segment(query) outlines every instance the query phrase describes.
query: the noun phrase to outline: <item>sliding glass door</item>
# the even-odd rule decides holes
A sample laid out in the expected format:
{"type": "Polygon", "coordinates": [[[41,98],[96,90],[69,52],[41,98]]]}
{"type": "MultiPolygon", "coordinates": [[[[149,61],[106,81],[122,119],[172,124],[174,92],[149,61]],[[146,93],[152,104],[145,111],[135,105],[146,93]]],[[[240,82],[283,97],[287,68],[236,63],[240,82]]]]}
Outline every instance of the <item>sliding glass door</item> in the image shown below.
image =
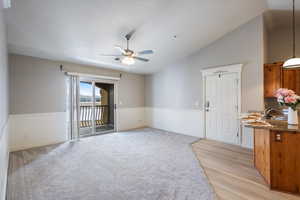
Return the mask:
{"type": "Polygon", "coordinates": [[[80,80],[80,127],[79,131],[80,137],[84,137],[94,135],[106,133],[114,131],[114,84],[100,82],[92,80],[80,80]]]}
{"type": "Polygon", "coordinates": [[[93,116],[92,117],[93,111],[93,84],[92,82],[84,81],[80,81],[80,127],[80,136],[87,136],[93,134],[93,126],[92,122],[93,116]]]}

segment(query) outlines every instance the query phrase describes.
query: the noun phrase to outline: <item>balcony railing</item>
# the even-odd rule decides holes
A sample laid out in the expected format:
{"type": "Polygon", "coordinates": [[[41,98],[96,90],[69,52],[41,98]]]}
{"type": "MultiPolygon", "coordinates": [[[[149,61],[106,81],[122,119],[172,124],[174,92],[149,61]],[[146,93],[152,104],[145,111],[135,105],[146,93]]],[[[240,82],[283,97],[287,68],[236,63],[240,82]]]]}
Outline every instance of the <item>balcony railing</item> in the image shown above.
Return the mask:
{"type": "MultiPolygon", "coordinates": [[[[93,106],[89,104],[81,104],[80,107],[80,128],[83,128],[92,127],[93,113],[93,106]]],[[[106,125],[108,122],[109,105],[95,105],[94,112],[94,113],[95,126],[99,126],[106,125]]]]}

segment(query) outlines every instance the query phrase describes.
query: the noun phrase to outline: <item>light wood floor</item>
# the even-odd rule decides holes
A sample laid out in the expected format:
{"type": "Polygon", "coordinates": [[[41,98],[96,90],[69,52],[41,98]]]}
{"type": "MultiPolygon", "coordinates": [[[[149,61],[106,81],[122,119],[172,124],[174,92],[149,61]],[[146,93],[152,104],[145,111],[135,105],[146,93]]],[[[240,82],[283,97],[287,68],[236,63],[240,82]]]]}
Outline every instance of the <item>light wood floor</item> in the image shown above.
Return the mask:
{"type": "Polygon", "coordinates": [[[300,196],[293,195],[269,190],[263,179],[253,166],[253,155],[252,151],[238,146],[226,144],[209,140],[201,140],[191,145],[194,151],[209,180],[220,200],[292,200],[300,200],[300,196]]]}

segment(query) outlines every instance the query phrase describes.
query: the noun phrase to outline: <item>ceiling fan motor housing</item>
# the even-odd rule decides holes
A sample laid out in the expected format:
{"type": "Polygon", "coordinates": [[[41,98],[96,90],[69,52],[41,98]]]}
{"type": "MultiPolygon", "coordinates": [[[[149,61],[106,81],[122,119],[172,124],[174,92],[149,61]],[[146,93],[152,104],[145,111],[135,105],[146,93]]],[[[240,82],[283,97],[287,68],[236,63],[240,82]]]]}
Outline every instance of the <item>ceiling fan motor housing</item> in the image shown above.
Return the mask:
{"type": "Polygon", "coordinates": [[[132,50],[128,49],[125,50],[126,54],[125,52],[124,56],[133,56],[134,52],[132,50]]]}
{"type": "Polygon", "coordinates": [[[125,36],[127,44],[127,46],[126,48],[122,48],[121,46],[116,45],[115,48],[117,48],[121,53],[121,55],[109,55],[107,56],[112,56],[116,57],[113,59],[116,61],[120,61],[124,64],[125,64],[129,65],[134,64],[134,60],[140,60],[138,61],[148,62],[149,60],[149,59],[137,56],[140,55],[153,54],[153,50],[145,50],[135,53],[133,50],[129,49],[129,42],[134,32],[134,30],[132,31],[126,35],[125,36]]]}

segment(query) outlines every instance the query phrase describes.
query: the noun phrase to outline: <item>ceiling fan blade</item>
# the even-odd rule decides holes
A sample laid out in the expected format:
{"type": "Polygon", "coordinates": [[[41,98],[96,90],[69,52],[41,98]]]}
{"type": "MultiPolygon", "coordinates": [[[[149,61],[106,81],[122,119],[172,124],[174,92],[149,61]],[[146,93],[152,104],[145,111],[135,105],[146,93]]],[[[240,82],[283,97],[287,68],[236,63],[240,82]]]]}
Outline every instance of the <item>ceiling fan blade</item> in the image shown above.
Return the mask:
{"type": "Polygon", "coordinates": [[[126,53],[124,49],[119,46],[115,46],[116,50],[117,49],[124,54],[126,53]]]}
{"type": "Polygon", "coordinates": [[[100,56],[114,57],[119,57],[123,55],[110,54],[100,54],[100,56]]]}
{"type": "Polygon", "coordinates": [[[148,59],[134,56],[133,58],[141,61],[148,62],[150,60],[148,59]]]}
{"type": "Polygon", "coordinates": [[[138,55],[153,54],[154,53],[153,50],[145,50],[138,52],[138,55]]]}

